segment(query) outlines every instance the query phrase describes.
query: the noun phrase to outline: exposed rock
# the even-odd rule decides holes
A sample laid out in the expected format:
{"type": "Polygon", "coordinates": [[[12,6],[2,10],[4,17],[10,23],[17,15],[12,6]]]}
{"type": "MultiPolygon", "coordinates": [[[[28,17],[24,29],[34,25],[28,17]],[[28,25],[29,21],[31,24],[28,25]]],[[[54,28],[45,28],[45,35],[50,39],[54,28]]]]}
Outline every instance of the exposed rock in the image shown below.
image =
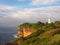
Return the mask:
{"type": "Polygon", "coordinates": [[[18,37],[22,37],[20,36],[25,37],[33,33],[34,32],[36,32],[36,30],[29,28],[24,28],[18,27],[18,37]]]}

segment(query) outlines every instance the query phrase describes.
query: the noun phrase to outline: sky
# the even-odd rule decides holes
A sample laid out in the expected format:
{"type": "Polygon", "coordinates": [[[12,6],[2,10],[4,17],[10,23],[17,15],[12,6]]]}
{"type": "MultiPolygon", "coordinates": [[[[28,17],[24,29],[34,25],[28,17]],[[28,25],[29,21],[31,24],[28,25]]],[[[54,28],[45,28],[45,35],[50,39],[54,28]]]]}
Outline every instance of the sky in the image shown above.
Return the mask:
{"type": "Polygon", "coordinates": [[[53,21],[60,20],[60,0],[0,0],[0,29],[1,31],[1,27],[6,28],[17,27],[17,25],[18,25],[25,22],[35,22],[39,21],[43,22],[47,22],[48,17],[50,16],[51,17],[51,21],[53,21]]]}

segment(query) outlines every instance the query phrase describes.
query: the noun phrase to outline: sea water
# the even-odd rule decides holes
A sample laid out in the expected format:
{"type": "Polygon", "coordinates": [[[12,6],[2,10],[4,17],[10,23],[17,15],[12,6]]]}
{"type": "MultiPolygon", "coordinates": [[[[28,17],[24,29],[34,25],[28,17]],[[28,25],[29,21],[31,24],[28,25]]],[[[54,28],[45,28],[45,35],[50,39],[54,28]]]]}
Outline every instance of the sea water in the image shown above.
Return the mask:
{"type": "Polygon", "coordinates": [[[13,35],[17,33],[0,33],[0,44],[6,43],[14,39],[14,36],[13,35]]]}

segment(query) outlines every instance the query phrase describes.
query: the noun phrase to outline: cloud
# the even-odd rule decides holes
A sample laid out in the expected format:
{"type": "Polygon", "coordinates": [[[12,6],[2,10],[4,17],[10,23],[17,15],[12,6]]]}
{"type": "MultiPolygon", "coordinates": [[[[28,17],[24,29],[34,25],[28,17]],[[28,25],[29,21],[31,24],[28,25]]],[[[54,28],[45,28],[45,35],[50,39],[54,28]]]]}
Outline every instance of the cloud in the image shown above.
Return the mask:
{"type": "Polygon", "coordinates": [[[52,16],[51,17],[52,20],[50,21],[60,20],[60,6],[48,6],[50,7],[37,8],[26,8],[22,10],[18,10],[14,12],[10,13],[4,17],[0,18],[0,22],[1,20],[0,25],[1,26],[5,26],[9,27],[10,25],[10,27],[14,26],[18,26],[16,25],[26,22],[37,22],[38,21],[47,22],[48,16],[52,16]]]}
{"type": "MultiPolygon", "coordinates": [[[[4,27],[17,27],[18,24],[25,23],[25,22],[37,22],[37,21],[47,22],[48,20],[47,19],[48,19],[48,16],[51,16],[51,21],[60,20],[60,6],[46,6],[46,7],[39,7],[39,8],[35,8],[33,7],[33,8],[21,8],[21,7],[14,7],[14,6],[2,5],[0,4],[0,29],[2,27],[4,28],[4,27]],[[20,8],[21,8],[21,9],[20,8]]],[[[55,4],[55,3],[58,3],[58,1],[60,2],[60,0],[32,0],[32,2],[30,4],[38,6],[38,5],[55,4]]],[[[23,1],[23,2],[27,0],[19,0],[20,2],[23,1]]],[[[10,28],[9,29],[10,29],[10,28]]],[[[1,30],[1,29],[0,30],[1,30]]]]}
{"type": "Polygon", "coordinates": [[[3,11],[15,9],[14,8],[13,6],[1,5],[0,6],[0,10],[5,10],[3,11]]]}
{"type": "Polygon", "coordinates": [[[46,5],[51,4],[55,4],[60,2],[60,0],[32,0],[31,4],[34,5],[38,6],[39,5],[46,5]]]}
{"type": "Polygon", "coordinates": [[[41,21],[45,21],[46,22],[48,18],[48,16],[51,16],[52,17],[52,21],[56,20],[60,20],[59,15],[60,17],[60,6],[52,6],[50,7],[37,8],[30,8],[19,11],[21,10],[19,10],[13,13],[8,16],[9,17],[22,20],[22,22],[32,22],[41,21]],[[53,20],[53,18],[54,18],[54,19],[53,20]]]}
{"type": "MultiPolygon", "coordinates": [[[[18,20],[14,18],[9,17],[10,15],[10,14],[14,13],[18,10],[18,7],[13,6],[3,5],[0,4],[0,27],[13,27],[17,26],[17,25],[19,21],[20,20],[18,20]]],[[[20,6],[19,8],[20,9],[20,6]]],[[[12,14],[12,16],[13,16],[13,15],[12,14]]],[[[14,16],[15,16],[15,15],[14,14],[14,16]]],[[[21,20],[21,22],[22,22],[22,21],[21,20]]]]}
{"type": "Polygon", "coordinates": [[[0,33],[12,33],[17,32],[17,27],[16,29],[17,25],[15,24],[18,24],[19,21],[15,19],[7,17],[10,13],[14,12],[16,7],[12,6],[11,6],[0,4],[0,33]],[[17,21],[17,22],[16,23],[16,21],[17,21]]]}
{"type": "Polygon", "coordinates": [[[18,25],[19,21],[20,20],[8,17],[2,17],[4,18],[0,18],[1,23],[0,21],[0,27],[16,27],[18,25]]]}
{"type": "Polygon", "coordinates": [[[17,7],[11,6],[0,4],[0,17],[3,17],[11,13],[16,10],[17,7]]]}
{"type": "Polygon", "coordinates": [[[52,6],[50,7],[37,8],[32,8],[28,9],[30,8],[26,9],[22,10],[23,11],[18,11],[14,13],[13,13],[9,16],[13,18],[18,18],[23,19],[24,18],[28,18],[32,16],[37,16],[41,15],[40,16],[44,15],[42,16],[47,15],[51,15],[56,13],[57,15],[60,11],[60,6],[52,6]],[[37,15],[37,14],[38,14],[39,15],[37,15]],[[15,16],[14,17],[14,15],[15,15],[15,16]]]}

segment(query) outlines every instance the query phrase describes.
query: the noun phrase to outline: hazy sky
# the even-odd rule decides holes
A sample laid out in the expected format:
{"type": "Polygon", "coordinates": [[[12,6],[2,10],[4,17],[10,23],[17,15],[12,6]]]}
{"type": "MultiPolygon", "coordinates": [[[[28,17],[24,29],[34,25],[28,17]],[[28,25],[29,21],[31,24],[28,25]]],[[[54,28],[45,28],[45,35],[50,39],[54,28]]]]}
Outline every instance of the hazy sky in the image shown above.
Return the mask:
{"type": "Polygon", "coordinates": [[[50,15],[52,20],[50,21],[60,20],[60,0],[0,0],[0,27],[14,27],[19,24],[23,22],[30,22],[43,21],[44,22],[45,21],[46,22],[48,17],[49,17],[50,15]]]}

